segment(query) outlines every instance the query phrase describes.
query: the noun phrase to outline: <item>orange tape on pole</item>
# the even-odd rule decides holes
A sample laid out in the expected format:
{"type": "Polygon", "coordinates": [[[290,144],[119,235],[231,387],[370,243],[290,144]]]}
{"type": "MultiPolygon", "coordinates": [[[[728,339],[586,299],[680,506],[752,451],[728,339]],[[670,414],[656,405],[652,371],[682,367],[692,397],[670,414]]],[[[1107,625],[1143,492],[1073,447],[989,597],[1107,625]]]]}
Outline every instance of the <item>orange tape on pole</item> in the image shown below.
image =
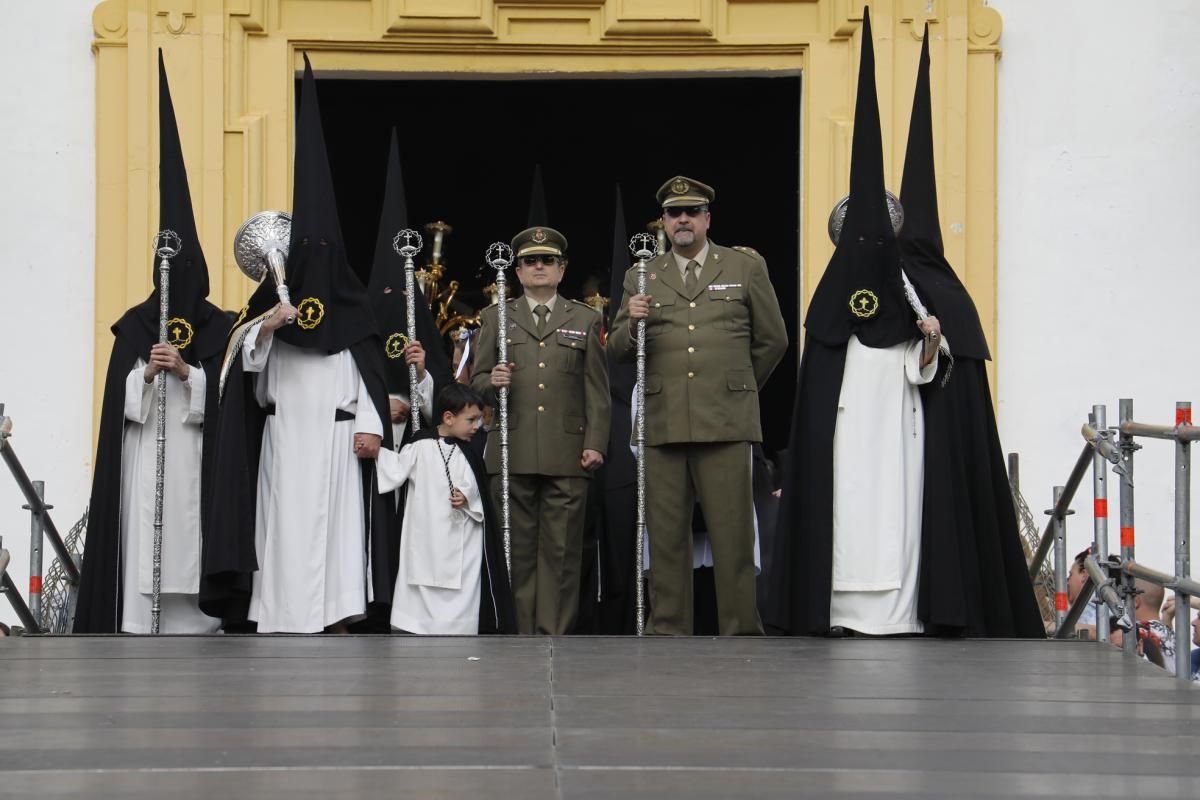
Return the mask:
{"type": "Polygon", "coordinates": [[[1094,499],[1094,516],[1097,518],[1107,518],[1108,514],[1108,506],[1107,499],[1101,498],[1094,499]]]}
{"type": "Polygon", "coordinates": [[[1176,425],[1192,425],[1192,414],[1190,408],[1176,408],[1176,425]]]}
{"type": "Polygon", "coordinates": [[[42,590],[42,580],[41,576],[31,576],[29,582],[31,594],[40,594],[42,590]]]}
{"type": "Polygon", "coordinates": [[[1120,529],[1121,539],[1121,547],[1135,547],[1135,531],[1133,527],[1123,527],[1120,529]]]}
{"type": "Polygon", "coordinates": [[[1055,595],[1055,607],[1057,611],[1065,612],[1069,610],[1068,595],[1063,592],[1057,592],[1055,595]]]}

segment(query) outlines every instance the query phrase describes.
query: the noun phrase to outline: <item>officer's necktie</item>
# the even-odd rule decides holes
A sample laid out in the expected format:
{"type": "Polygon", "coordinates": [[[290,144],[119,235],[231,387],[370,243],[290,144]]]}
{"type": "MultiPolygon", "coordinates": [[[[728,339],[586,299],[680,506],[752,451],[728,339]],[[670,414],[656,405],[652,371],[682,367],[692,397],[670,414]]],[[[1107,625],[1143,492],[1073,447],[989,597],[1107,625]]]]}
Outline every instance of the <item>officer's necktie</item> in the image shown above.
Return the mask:
{"type": "Polygon", "coordinates": [[[537,317],[537,328],[539,336],[544,335],[546,318],[549,312],[549,308],[545,304],[540,304],[535,307],[534,312],[537,317]]]}
{"type": "Polygon", "coordinates": [[[684,287],[689,296],[695,292],[698,282],[698,277],[697,273],[700,267],[696,260],[690,260],[685,267],[684,287]]]}

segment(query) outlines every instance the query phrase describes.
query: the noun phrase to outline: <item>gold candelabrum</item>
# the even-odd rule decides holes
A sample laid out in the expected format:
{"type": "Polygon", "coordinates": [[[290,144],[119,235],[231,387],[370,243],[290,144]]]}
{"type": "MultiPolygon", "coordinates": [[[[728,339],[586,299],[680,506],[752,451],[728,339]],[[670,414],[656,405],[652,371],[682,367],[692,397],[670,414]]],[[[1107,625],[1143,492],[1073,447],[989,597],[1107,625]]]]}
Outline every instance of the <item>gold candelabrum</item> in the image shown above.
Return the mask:
{"type": "Polygon", "coordinates": [[[668,249],[668,242],[664,224],[661,219],[656,219],[647,224],[646,229],[648,232],[655,236],[658,246],[658,253],[666,253],[668,249]]]}
{"type": "Polygon", "coordinates": [[[597,290],[583,297],[583,302],[602,314],[604,314],[610,303],[610,298],[603,296],[597,290]]]}

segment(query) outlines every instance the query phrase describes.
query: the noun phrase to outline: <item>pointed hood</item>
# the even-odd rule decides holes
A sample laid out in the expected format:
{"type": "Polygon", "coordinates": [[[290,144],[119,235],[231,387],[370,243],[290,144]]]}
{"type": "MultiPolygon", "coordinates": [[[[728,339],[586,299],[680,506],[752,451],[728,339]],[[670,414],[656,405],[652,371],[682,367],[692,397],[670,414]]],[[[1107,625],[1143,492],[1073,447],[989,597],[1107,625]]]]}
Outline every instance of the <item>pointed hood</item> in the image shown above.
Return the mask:
{"type": "Polygon", "coordinates": [[[531,187],[529,209],[526,228],[541,226],[549,227],[545,193],[541,167],[539,163],[535,167],[531,187]]]}
{"type": "MultiPolygon", "coordinates": [[[[613,322],[620,308],[623,297],[625,277],[631,265],[630,240],[626,229],[621,188],[619,184],[615,188],[615,201],[610,282],[607,328],[611,330],[613,322]]],[[[635,384],[634,364],[609,354],[609,380],[612,395],[616,401],[627,407],[635,384]]],[[[611,454],[622,449],[617,447],[615,451],[610,449],[610,464],[614,458],[611,454]]],[[[617,421],[614,415],[614,429],[617,421]]],[[[624,418],[628,423],[628,414],[624,418]]],[[[628,453],[628,446],[623,450],[628,453]]]]}
{"type": "Polygon", "coordinates": [[[965,288],[945,258],[938,211],[933,141],[930,80],[929,29],[926,23],[911,117],[900,199],[905,210],[905,221],[898,240],[904,270],[933,315],[938,317],[954,355],[987,360],[990,355],[976,308],[965,288]]]}
{"type": "MultiPolygon", "coordinates": [[[[409,377],[406,363],[400,352],[400,336],[407,336],[407,302],[405,292],[404,260],[394,249],[393,240],[397,232],[409,227],[404,185],[401,169],[397,131],[393,128],[389,151],[385,191],[368,291],[380,335],[384,341],[385,376],[389,392],[407,395],[409,391],[409,377]]],[[[430,309],[418,286],[415,306],[417,336],[426,350],[426,368],[433,376],[436,390],[450,380],[451,365],[430,309]]]]}
{"type": "MultiPolygon", "coordinates": [[[[299,313],[295,324],[281,328],[275,335],[293,346],[334,353],[376,333],[367,291],[348,263],[339,222],[332,177],[325,144],[315,81],[309,59],[305,53],[303,76],[296,133],[291,232],[286,277],[292,301],[299,313]]],[[[274,282],[267,278],[252,295],[247,314],[248,319],[269,309],[276,303],[274,282]]]]}
{"type": "MultiPolygon", "coordinates": [[[[169,229],[178,234],[181,242],[180,252],[170,260],[169,283],[168,339],[178,347],[185,360],[193,364],[222,350],[229,327],[229,318],[206,299],[209,292],[209,276],[194,217],[185,163],[161,48],[158,54],[159,80],[159,230],[169,229]]],[[[147,300],[129,310],[113,327],[113,332],[125,338],[143,358],[159,339],[159,258],[151,252],[151,266],[154,288],[147,300]]]]}
{"type": "Polygon", "coordinates": [[[864,8],[860,68],[853,131],[848,208],[841,234],[830,262],[815,291],[805,322],[807,333],[828,346],[842,345],[854,333],[865,346],[888,347],[916,337],[915,317],[904,297],[899,268],[899,255],[886,201],[882,140],[875,80],[875,64],[869,10],[864,8]]]}

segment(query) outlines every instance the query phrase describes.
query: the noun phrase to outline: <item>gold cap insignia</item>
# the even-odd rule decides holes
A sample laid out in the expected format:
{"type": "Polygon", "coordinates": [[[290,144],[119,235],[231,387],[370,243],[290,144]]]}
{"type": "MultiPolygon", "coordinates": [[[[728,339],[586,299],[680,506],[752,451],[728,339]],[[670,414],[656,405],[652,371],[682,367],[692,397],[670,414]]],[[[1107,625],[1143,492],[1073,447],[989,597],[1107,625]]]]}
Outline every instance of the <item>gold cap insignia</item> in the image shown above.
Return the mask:
{"type": "Polygon", "coordinates": [[[299,327],[304,330],[311,330],[318,326],[323,319],[325,312],[323,304],[318,298],[310,297],[302,300],[297,307],[298,314],[296,322],[299,327]]]}
{"type": "Polygon", "coordinates": [[[531,238],[533,242],[540,244],[545,242],[548,238],[546,233],[543,229],[539,228],[534,231],[531,238]]]}
{"type": "Polygon", "coordinates": [[[685,194],[691,189],[690,185],[686,180],[678,179],[671,184],[671,192],[677,194],[685,194]]]}
{"type": "Polygon", "coordinates": [[[851,296],[849,302],[849,307],[853,315],[860,319],[869,319],[877,314],[879,307],[879,300],[876,294],[866,289],[861,289],[854,292],[851,296]]]}
{"type": "Polygon", "coordinates": [[[187,348],[192,341],[194,331],[192,326],[184,318],[171,318],[167,324],[167,343],[181,351],[187,348]]]}
{"type": "Polygon", "coordinates": [[[396,332],[390,335],[385,342],[385,354],[390,359],[398,359],[403,357],[404,348],[408,342],[408,337],[403,333],[396,332]]]}

